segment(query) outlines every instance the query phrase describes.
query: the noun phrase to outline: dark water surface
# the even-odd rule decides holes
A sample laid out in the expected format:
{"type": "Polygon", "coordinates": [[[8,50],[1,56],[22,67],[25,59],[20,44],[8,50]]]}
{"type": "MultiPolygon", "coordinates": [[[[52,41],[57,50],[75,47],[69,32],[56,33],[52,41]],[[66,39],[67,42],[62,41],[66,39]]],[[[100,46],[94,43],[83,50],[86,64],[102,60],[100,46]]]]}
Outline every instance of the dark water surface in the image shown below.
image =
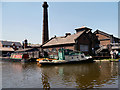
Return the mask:
{"type": "Polygon", "coordinates": [[[2,60],[0,60],[0,63],[2,63],[2,87],[5,88],[44,88],[48,87],[53,88],[118,88],[118,63],[116,62],[110,62],[106,61],[90,63],[71,64],[58,65],[50,66],[45,66],[41,67],[35,63],[31,62],[31,63],[14,62],[2,60]]]}

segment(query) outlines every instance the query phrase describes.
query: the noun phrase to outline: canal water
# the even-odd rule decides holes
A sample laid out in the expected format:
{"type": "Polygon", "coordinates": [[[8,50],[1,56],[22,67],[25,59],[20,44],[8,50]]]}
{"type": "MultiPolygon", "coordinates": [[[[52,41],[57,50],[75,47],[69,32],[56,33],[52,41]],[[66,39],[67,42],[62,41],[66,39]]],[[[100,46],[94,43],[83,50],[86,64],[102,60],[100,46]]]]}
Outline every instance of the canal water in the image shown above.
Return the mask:
{"type": "Polygon", "coordinates": [[[90,63],[70,64],[46,66],[41,66],[35,62],[24,63],[22,62],[14,62],[6,60],[0,60],[0,62],[2,66],[2,88],[118,88],[118,62],[99,61],[91,63],[90,63]]]}

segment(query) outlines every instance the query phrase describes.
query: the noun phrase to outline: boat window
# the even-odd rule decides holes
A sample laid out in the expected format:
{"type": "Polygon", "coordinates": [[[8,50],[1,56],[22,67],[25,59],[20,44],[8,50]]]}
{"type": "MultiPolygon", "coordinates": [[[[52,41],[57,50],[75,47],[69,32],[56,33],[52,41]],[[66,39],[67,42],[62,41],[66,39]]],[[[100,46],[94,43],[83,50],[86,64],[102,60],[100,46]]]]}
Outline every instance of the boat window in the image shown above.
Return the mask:
{"type": "Polygon", "coordinates": [[[58,59],[58,55],[54,55],[52,54],[48,56],[50,57],[48,58],[54,59],[58,59]]]}
{"type": "Polygon", "coordinates": [[[65,54],[65,55],[69,55],[69,51],[68,50],[64,50],[65,54]]]}
{"type": "Polygon", "coordinates": [[[69,53],[69,55],[74,55],[74,53],[69,53]]]}
{"type": "Polygon", "coordinates": [[[84,58],[83,54],[82,56],[81,54],[81,58],[84,58]]]}
{"type": "Polygon", "coordinates": [[[73,52],[68,55],[79,55],[81,53],[77,52],[78,53],[73,52]]]}

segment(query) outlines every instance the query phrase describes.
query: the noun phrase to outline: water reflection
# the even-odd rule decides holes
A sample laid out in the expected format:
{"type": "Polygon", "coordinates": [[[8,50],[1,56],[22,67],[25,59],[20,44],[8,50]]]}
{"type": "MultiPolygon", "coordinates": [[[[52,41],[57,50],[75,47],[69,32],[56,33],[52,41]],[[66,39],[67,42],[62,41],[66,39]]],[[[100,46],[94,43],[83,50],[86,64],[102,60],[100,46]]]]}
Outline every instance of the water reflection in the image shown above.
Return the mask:
{"type": "Polygon", "coordinates": [[[4,61],[2,64],[2,84],[3,88],[40,88],[42,87],[41,72],[37,66],[36,63],[28,63],[14,62],[4,61]]]}
{"type": "Polygon", "coordinates": [[[48,80],[48,76],[44,74],[42,74],[42,80],[43,88],[50,88],[50,85],[48,80]]]}
{"type": "MultiPolygon", "coordinates": [[[[80,64],[72,65],[74,64],[68,65],[51,66],[49,66],[41,67],[41,70],[42,74],[49,76],[46,81],[48,82],[46,83],[51,82],[49,85],[51,84],[51,87],[68,87],[72,88],[70,87],[83,88],[89,88],[100,87],[104,86],[108,84],[113,84],[113,82],[116,83],[114,78],[118,78],[116,77],[118,72],[117,69],[117,63],[103,62],[97,62],[95,63],[80,64]]],[[[117,84],[116,87],[117,89],[117,84]]]]}
{"type": "Polygon", "coordinates": [[[68,64],[52,66],[39,66],[35,63],[25,63],[17,62],[1,61],[2,63],[2,82],[3,88],[94,88],[98,87],[98,88],[102,87],[117,88],[118,84],[117,80],[118,72],[118,63],[114,62],[97,62],[91,63],[73,64],[68,64]]]}

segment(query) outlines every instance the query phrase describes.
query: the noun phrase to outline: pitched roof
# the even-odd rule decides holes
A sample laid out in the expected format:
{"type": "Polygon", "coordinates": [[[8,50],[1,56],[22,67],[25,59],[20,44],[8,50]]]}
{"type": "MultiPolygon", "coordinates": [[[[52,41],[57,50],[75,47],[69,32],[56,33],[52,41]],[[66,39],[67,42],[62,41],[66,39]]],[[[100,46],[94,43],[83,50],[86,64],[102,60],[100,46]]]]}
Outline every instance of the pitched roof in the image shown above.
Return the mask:
{"type": "Polygon", "coordinates": [[[2,45],[8,45],[11,46],[14,42],[16,46],[22,46],[20,42],[7,41],[1,41],[3,40],[0,41],[2,45]]]}
{"type": "Polygon", "coordinates": [[[93,33],[96,34],[100,34],[104,35],[108,37],[113,37],[119,39],[120,39],[120,38],[118,38],[112,35],[102,31],[98,30],[97,30],[93,33]]]}
{"type": "Polygon", "coordinates": [[[14,49],[12,48],[4,47],[0,47],[0,51],[14,51],[14,49]]]}
{"type": "Polygon", "coordinates": [[[79,28],[74,29],[76,30],[85,29],[93,30],[87,27],[83,26],[79,28]]]}
{"type": "Polygon", "coordinates": [[[43,47],[48,46],[57,45],[66,44],[70,44],[75,43],[75,39],[76,39],[82,34],[83,34],[84,31],[82,31],[80,32],[75,34],[69,35],[65,37],[66,36],[60,37],[56,37],[52,38],[47,42],[43,45],[43,47]]]}
{"type": "Polygon", "coordinates": [[[93,33],[98,34],[100,34],[104,35],[108,37],[109,37],[113,36],[109,34],[99,30],[97,30],[93,33]]]}

